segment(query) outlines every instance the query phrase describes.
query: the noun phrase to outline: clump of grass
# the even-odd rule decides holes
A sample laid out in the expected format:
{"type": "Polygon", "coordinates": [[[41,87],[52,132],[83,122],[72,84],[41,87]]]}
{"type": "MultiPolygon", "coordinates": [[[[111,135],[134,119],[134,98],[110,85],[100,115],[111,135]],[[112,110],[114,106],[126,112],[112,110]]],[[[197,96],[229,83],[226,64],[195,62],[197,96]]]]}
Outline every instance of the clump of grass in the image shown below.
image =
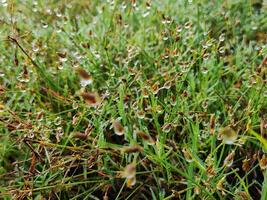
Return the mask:
{"type": "Polygon", "coordinates": [[[191,199],[266,199],[267,189],[266,155],[267,147],[267,89],[266,85],[267,61],[267,13],[265,1],[209,1],[205,0],[183,1],[166,0],[144,1],[107,0],[77,1],[14,1],[0,2],[0,48],[1,52],[0,63],[0,199],[191,199]]]}

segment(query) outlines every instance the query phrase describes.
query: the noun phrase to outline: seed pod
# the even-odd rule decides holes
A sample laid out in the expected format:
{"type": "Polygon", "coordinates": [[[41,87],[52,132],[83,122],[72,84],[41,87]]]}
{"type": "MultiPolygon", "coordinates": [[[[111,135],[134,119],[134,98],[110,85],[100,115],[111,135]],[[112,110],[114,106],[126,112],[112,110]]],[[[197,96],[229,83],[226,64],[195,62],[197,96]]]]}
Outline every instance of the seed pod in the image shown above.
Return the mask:
{"type": "Polygon", "coordinates": [[[123,172],[122,173],[122,177],[129,179],[130,179],[136,176],[136,165],[134,163],[130,163],[132,164],[129,164],[125,167],[123,172]]]}
{"type": "Polygon", "coordinates": [[[250,168],[250,159],[247,159],[247,158],[243,160],[242,163],[242,168],[244,172],[248,172],[250,168]]]}
{"type": "Polygon", "coordinates": [[[225,158],[224,162],[224,166],[230,167],[233,163],[234,158],[235,154],[234,150],[233,152],[232,152],[225,158]]]}
{"type": "Polygon", "coordinates": [[[112,123],[113,128],[115,133],[116,134],[120,136],[124,135],[125,130],[124,129],[124,128],[119,121],[114,120],[112,123]]]}
{"type": "Polygon", "coordinates": [[[132,145],[134,146],[123,147],[121,151],[123,152],[121,153],[130,153],[143,152],[143,148],[139,145],[132,145]]]}
{"type": "Polygon", "coordinates": [[[216,172],[213,166],[209,165],[211,166],[208,166],[206,170],[207,172],[207,176],[210,177],[214,177],[216,174],[216,172]]]}
{"type": "Polygon", "coordinates": [[[90,106],[96,106],[100,104],[101,102],[101,100],[99,96],[95,91],[95,93],[89,92],[83,92],[81,95],[86,103],[90,106]]]}
{"type": "Polygon", "coordinates": [[[244,191],[236,190],[235,193],[235,197],[236,199],[247,200],[251,200],[251,198],[248,193],[244,191]]]}
{"type": "Polygon", "coordinates": [[[147,88],[148,87],[144,87],[142,90],[142,93],[144,98],[148,98],[149,96],[149,92],[147,88]]]}
{"type": "Polygon", "coordinates": [[[264,154],[260,160],[259,161],[259,165],[262,170],[265,170],[267,167],[267,158],[265,154],[264,154]]]}
{"type": "Polygon", "coordinates": [[[159,82],[158,81],[152,85],[151,90],[154,95],[156,95],[158,93],[159,89],[159,82]]]}
{"type": "Polygon", "coordinates": [[[138,131],[136,132],[137,136],[139,136],[140,137],[150,144],[155,144],[155,140],[149,135],[145,133],[142,131],[138,131]]]}
{"type": "Polygon", "coordinates": [[[238,136],[236,132],[230,127],[229,126],[227,127],[221,128],[219,132],[219,136],[223,141],[225,144],[229,144],[229,145],[233,144],[236,140],[238,136]]]}
{"type": "Polygon", "coordinates": [[[166,123],[168,124],[164,124],[162,127],[162,131],[166,133],[170,132],[172,128],[172,124],[170,123],[166,123]]]}
{"type": "Polygon", "coordinates": [[[185,148],[183,148],[182,151],[184,155],[186,161],[190,163],[191,162],[193,162],[193,158],[191,152],[185,148]]]}
{"type": "Polygon", "coordinates": [[[213,113],[210,118],[210,134],[213,135],[214,135],[215,123],[215,119],[216,121],[215,116],[213,113]]]}
{"type": "Polygon", "coordinates": [[[201,194],[200,193],[200,189],[197,185],[194,189],[194,193],[197,195],[201,194]]]}
{"type": "Polygon", "coordinates": [[[222,177],[218,182],[216,185],[216,188],[219,190],[223,190],[224,189],[223,186],[225,179],[225,177],[222,177]]]}
{"type": "Polygon", "coordinates": [[[135,176],[131,178],[127,178],[127,186],[128,188],[132,188],[136,183],[136,177],[135,176]]]}
{"type": "Polygon", "coordinates": [[[136,114],[139,119],[144,119],[145,118],[145,114],[147,114],[143,111],[145,110],[138,110],[136,114]]]}
{"type": "Polygon", "coordinates": [[[80,138],[78,139],[86,140],[87,138],[87,134],[80,132],[76,132],[74,135],[75,138],[80,138]]]}
{"type": "Polygon", "coordinates": [[[82,68],[79,68],[76,70],[81,79],[80,83],[82,87],[85,87],[93,82],[93,80],[91,76],[82,68]]]}

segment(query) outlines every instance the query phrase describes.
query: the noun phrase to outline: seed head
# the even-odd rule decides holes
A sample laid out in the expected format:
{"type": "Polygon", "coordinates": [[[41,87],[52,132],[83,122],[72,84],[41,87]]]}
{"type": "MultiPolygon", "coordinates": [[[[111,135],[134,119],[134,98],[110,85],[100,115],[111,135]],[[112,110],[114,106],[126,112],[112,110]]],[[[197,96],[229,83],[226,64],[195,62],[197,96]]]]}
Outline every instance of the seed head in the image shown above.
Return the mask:
{"type": "Polygon", "coordinates": [[[99,93],[93,92],[95,93],[91,92],[83,92],[81,95],[86,103],[90,106],[96,106],[100,104],[101,102],[101,100],[98,94],[99,93]]]}
{"type": "Polygon", "coordinates": [[[219,136],[223,141],[225,144],[229,144],[229,145],[233,144],[236,140],[238,136],[236,132],[230,127],[229,126],[227,127],[221,128],[219,132],[219,136]]]}
{"type": "Polygon", "coordinates": [[[112,125],[115,133],[116,134],[120,136],[122,136],[124,134],[125,130],[124,128],[119,121],[115,120],[112,122],[112,125]]]}

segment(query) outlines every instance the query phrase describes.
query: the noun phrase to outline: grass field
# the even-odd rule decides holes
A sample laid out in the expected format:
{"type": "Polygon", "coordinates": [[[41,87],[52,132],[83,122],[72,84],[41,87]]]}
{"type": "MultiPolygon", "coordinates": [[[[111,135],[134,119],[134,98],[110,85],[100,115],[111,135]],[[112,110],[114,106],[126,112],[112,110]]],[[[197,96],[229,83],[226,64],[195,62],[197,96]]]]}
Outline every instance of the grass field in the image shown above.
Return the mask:
{"type": "Polygon", "coordinates": [[[110,0],[66,0],[58,1],[0,0],[0,199],[95,199],[112,200],[145,199],[149,200],[192,199],[208,200],[212,199],[267,200],[267,0],[261,0],[110,0]]]}

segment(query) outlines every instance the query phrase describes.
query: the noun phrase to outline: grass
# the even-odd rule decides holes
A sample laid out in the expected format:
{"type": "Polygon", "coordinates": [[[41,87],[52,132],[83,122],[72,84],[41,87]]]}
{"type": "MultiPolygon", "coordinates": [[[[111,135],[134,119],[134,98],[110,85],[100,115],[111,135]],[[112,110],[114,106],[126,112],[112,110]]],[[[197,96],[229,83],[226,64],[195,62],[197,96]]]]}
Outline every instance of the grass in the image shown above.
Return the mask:
{"type": "Polygon", "coordinates": [[[81,1],[75,0],[53,1],[35,1],[3,0],[0,6],[0,134],[0,199],[158,199],[162,200],[175,199],[266,199],[267,189],[267,154],[267,83],[267,2],[254,0],[218,0],[214,1],[202,0],[184,1],[180,0],[144,1],[102,0],[81,1]]]}

